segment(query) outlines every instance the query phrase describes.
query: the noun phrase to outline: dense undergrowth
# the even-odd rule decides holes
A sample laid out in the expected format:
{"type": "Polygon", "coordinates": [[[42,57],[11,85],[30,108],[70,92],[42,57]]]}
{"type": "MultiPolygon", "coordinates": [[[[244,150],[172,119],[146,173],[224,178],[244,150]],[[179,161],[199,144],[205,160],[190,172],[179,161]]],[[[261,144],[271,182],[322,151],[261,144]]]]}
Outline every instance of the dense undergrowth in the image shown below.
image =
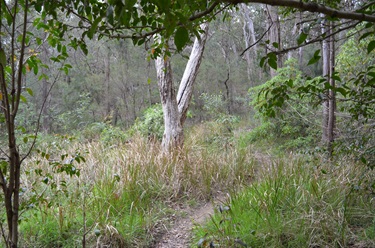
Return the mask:
{"type": "Polygon", "coordinates": [[[374,183],[375,175],[374,171],[347,159],[333,163],[322,160],[315,160],[309,161],[309,157],[296,154],[290,154],[277,159],[265,160],[256,175],[256,179],[251,185],[231,194],[229,199],[218,208],[206,225],[196,227],[193,243],[204,248],[204,244],[222,247],[369,247],[375,247],[375,198],[374,183]]]}
{"type": "Polygon", "coordinates": [[[186,141],[183,149],[170,156],[162,155],[159,140],[140,136],[135,133],[129,134],[105,124],[98,124],[76,135],[43,135],[39,137],[36,151],[25,161],[22,179],[22,210],[20,228],[20,247],[151,247],[169,224],[171,216],[184,214],[175,210],[175,206],[181,204],[199,204],[211,199],[219,192],[226,192],[230,196],[216,211],[207,224],[195,227],[192,247],[212,244],[221,247],[297,247],[375,247],[375,208],[374,171],[349,157],[329,161],[318,153],[297,153],[282,149],[262,138],[258,130],[252,131],[236,120],[222,118],[216,121],[194,126],[186,132],[186,141]]]}
{"type": "MultiPolygon", "coordinates": [[[[223,138],[221,125],[214,123],[193,128],[187,136],[184,148],[171,156],[162,155],[159,142],[135,135],[124,141],[125,134],[115,136],[111,139],[102,140],[100,136],[87,138],[66,135],[40,136],[35,152],[25,161],[22,179],[22,210],[20,228],[20,247],[94,247],[98,245],[104,247],[147,247],[151,245],[170,222],[168,218],[174,214],[181,214],[172,208],[178,203],[197,204],[206,202],[220,191],[226,191],[248,183],[254,172],[254,159],[250,147],[237,149],[232,138],[228,135],[223,138]]],[[[106,130],[105,132],[121,132],[117,130],[106,130]]]]}

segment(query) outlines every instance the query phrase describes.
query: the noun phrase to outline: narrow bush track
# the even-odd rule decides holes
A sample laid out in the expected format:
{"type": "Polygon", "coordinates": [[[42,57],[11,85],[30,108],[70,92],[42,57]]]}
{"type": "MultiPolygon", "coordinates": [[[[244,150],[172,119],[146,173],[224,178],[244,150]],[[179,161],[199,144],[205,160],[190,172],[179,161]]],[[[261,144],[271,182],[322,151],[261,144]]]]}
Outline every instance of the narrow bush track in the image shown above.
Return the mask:
{"type": "Polygon", "coordinates": [[[208,202],[196,208],[189,208],[185,210],[187,216],[182,218],[177,219],[173,225],[166,232],[156,244],[153,248],[185,248],[193,246],[190,243],[191,239],[192,229],[195,224],[203,224],[207,218],[214,213],[214,208],[218,206],[221,201],[219,197],[216,200],[208,202]]]}

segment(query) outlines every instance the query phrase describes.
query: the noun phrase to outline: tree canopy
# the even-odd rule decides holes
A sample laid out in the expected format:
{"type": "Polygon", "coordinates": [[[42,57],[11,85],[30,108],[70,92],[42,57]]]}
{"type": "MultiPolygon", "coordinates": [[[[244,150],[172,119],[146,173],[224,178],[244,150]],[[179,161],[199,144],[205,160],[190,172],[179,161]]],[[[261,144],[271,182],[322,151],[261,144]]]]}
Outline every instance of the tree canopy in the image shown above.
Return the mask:
{"type": "MultiPolygon", "coordinates": [[[[113,38],[131,38],[136,45],[154,46],[154,55],[160,54],[163,41],[157,41],[148,45],[154,34],[159,33],[163,40],[173,38],[177,49],[181,50],[190,40],[191,35],[199,36],[198,32],[200,23],[213,19],[220,12],[227,9],[235,10],[240,3],[251,4],[265,4],[285,7],[284,13],[299,11],[305,11],[323,14],[332,19],[346,19],[359,22],[375,23],[375,5],[373,1],[352,1],[350,10],[345,10],[338,0],[330,1],[265,0],[219,0],[213,1],[203,0],[197,1],[181,0],[171,1],[167,0],[139,1],[135,0],[125,1],[116,0],[100,1],[79,0],[57,1],[36,0],[29,3],[38,11],[42,12],[44,17],[50,14],[52,18],[48,21],[58,26],[61,34],[70,28],[79,28],[83,30],[82,37],[87,37],[91,39],[95,34],[99,37],[107,36],[113,38]],[[66,24],[67,19],[73,16],[79,17],[79,21],[76,27],[66,24]]],[[[10,11],[4,8],[3,12],[10,11]]]]}

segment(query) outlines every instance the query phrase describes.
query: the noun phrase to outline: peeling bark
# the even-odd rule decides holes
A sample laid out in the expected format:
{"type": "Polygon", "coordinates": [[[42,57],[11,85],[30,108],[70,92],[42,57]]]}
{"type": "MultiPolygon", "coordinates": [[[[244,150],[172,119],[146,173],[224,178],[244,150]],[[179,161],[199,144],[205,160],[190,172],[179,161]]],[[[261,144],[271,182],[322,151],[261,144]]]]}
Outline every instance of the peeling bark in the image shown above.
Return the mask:
{"type": "Polygon", "coordinates": [[[158,82],[160,96],[163,110],[164,118],[164,124],[165,128],[163,136],[162,146],[165,151],[169,151],[173,147],[182,147],[183,143],[183,131],[180,120],[180,114],[178,110],[178,106],[177,102],[176,93],[173,85],[172,68],[171,70],[170,58],[165,57],[165,58],[158,57],[156,60],[156,66],[158,82]]]}
{"type": "Polygon", "coordinates": [[[195,40],[192,51],[184,72],[177,95],[174,86],[170,58],[166,57],[158,57],[155,62],[157,74],[159,90],[163,110],[165,130],[164,131],[162,145],[164,151],[168,152],[175,148],[182,148],[184,141],[184,137],[183,126],[186,119],[187,113],[193,92],[193,88],[198,71],[202,58],[208,30],[208,24],[202,24],[201,28],[204,32],[199,39],[197,37],[195,40]]]}
{"type": "MultiPolygon", "coordinates": [[[[334,141],[334,135],[336,123],[335,110],[336,112],[336,99],[335,92],[329,89],[323,102],[322,130],[322,142],[327,145],[327,149],[330,157],[333,152],[332,146],[334,141]]],[[[323,76],[325,76],[331,87],[334,88],[335,86],[335,81],[333,77],[334,73],[335,63],[335,44],[334,36],[330,36],[328,39],[324,40],[322,44],[323,58],[323,76]]],[[[322,33],[328,36],[333,32],[333,25],[330,21],[330,23],[322,23],[322,33]]]]}
{"type": "Polygon", "coordinates": [[[180,120],[182,127],[186,119],[188,108],[190,104],[193,92],[193,88],[198,72],[202,59],[206,41],[207,39],[208,28],[208,24],[206,23],[201,25],[201,29],[205,32],[201,34],[200,39],[196,38],[187,64],[184,73],[182,77],[177,96],[178,105],[178,109],[181,114],[181,120],[180,120]]]}

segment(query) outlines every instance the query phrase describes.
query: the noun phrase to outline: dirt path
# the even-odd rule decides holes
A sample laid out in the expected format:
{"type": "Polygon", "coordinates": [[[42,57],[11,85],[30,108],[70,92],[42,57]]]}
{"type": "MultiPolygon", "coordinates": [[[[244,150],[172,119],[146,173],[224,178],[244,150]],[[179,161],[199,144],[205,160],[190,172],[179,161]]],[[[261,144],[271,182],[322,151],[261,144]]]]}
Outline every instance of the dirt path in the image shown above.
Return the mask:
{"type": "Polygon", "coordinates": [[[155,246],[152,247],[156,248],[186,248],[190,246],[191,231],[195,223],[196,224],[203,224],[205,220],[209,217],[209,215],[214,213],[214,208],[220,204],[220,200],[214,200],[213,202],[209,202],[197,208],[192,208],[185,211],[187,213],[187,217],[181,218],[176,220],[172,227],[168,230],[166,232],[155,246]]]}

